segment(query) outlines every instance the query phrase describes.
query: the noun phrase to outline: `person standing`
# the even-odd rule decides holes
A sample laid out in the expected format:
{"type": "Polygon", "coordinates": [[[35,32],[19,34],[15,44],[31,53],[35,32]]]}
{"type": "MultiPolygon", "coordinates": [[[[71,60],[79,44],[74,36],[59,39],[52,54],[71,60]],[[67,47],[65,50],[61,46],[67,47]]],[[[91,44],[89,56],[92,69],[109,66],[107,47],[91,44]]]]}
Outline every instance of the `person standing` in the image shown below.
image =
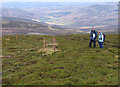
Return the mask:
{"type": "Polygon", "coordinates": [[[103,43],[105,39],[104,38],[104,34],[101,32],[99,32],[98,41],[100,49],[101,48],[103,48],[103,43]]]}
{"type": "Polygon", "coordinates": [[[89,47],[91,47],[92,43],[93,41],[94,43],[94,49],[96,47],[96,43],[97,33],[93,27],[90,34],[90,38],[89,47]]]}

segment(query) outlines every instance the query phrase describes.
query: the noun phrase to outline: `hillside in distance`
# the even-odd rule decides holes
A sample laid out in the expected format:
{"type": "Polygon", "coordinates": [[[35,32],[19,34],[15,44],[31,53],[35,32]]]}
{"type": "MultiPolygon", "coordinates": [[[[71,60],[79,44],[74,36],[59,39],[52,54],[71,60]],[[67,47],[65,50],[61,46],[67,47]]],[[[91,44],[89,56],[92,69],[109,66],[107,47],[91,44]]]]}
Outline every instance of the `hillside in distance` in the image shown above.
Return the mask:
{"type": "Polygon", "coordinates": [[[47,7],[49,8],[53,7],[51,8],[56,7],[58,8],[53,8],[55,9],[59,8],[58,7],[61,8],[61,6],[67,6],[65,5],[70,6],[84,6],[82,7],[87,6],[89,6],[93,4],[96,4],[96,2],[79,2],[81,3],[77,2],[4,2],[2,3],[3,7],[7,8],[11,8],[11,7],[15,8],[26,9],[39,9],[47,7]]]}
{"type": "Polygon", "coordinates": [[[39,35],[60,35],[71,34],[75,32],[76,31],[72,31],[68,28],[66,28],[59,26],[51,25],[41,22],[38,23],[38,22],[27,19],[19,18],[4,18],[2,21],[2,26],[3,34],[6,35],[17,35],[15,34],[20,35],[32,35],[30,34],[39,35]]]}
{"type": "Polygon", "coordinates": [[[29,1],[29,4],[25,3],[3,3],[3,7],[2,11],[3,19],[7,17],[10,18],[23,18],[28,20],[35,21],[39,23],[39,22],[43,22],[50,25],[57,26],[66,27],[71,29],[71,31],[86,33],[88,33],[90,30],[91,26],[96,26],[95,28],[98,30],[108,33],[117,33],[118,29],[118,8],[117,3],[71,3],[50,3],[30,3],[29,1]]]}

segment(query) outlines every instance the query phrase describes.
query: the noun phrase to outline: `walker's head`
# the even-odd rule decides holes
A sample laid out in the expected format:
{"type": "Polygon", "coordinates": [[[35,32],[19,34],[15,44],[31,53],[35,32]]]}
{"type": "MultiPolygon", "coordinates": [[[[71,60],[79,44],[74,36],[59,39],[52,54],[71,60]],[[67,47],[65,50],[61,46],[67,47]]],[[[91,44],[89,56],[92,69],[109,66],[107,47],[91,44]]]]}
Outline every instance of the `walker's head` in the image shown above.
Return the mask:
{"type": "Polygon", "coordinates": [[[99,30],[99,34],[102,34],[101,30],[100,32],[99,30]]]}
{"type": "Polygon", "coordinates": [[[93,25],[92,28],[93,32],[95,30],[93,25]]]}
{"type": "Polygon", "coordinates": [[[96,29],[92,28],[93,31],[96,29]]]}
{"type": "Polygon", "coordinates": [[[93,26],[92,28],[93,32],[95,30],[93,26]]]}

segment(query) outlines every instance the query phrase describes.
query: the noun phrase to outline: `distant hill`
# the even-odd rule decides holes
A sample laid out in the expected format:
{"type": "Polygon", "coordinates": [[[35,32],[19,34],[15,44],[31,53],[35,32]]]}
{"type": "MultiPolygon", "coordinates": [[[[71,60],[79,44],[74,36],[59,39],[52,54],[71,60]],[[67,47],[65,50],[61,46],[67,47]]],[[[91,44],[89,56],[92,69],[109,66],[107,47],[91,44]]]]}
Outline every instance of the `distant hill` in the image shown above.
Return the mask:
{"type": "Polygon", "coordinates": [[[117,24],[118,16],[118,12],[117,7],[115,7],[112,5],[94,5],[87,7],[79,9],[78,9],[70,14],[66,16],[63,17],[63,18],[66,23],[68,20],[71,25],[72,23],[72,26],[86,26],[95,25],[93,26],[98,25],[112,25],[110,24],[114,25],[115,24],[116,26],[117,24]],[[114,22],[114,24],[112,23],[114,22]]]}
{"type": "Polygon", "coordinates": [[[92,2],[79,2],[81,3],[77,2],[3,2],[2,4],[4,8],[14,8],[27,9],[40,9],[46,7],[50,8],[53,7],[58,7],[56,8],[67,5],[72,6],[88,6],[96,3],[97,2],[92,3],[94,2],[90,3],[92,2]]]}
{"type": "Polygon", "coordinates": [[[19,19],[15,18],[4,18],[2,21],[2,28],[5,36],[6,35],[17,35],[15,34],[22,35],[36,34],[39,35],[62,35],[67,34],[71,34],[73,33],[69,30],[66,30],[69,28],[60,27],[62,26],[51,25],[45,24],[47,23],[32,21],[32,20],[17,18],[19,19]]]}
{"type": "MultiPolygon", "coordinates": [[[[21,9],[17,8],[2,8],[2,16],[4,17],[8,17],[21,18],[32,18],[32,17],[34,14],[21,9]]],[[[3,17],[3,19],[4,19],[4,18],[3,17]]]]}
{"type": "Polygon", "coordinates": [[[53,26],[57,26],[62,27],[69,28],[68,30],[72,33],[86,33],[90,31],[90,26],[97,26],[96,29],[100,30],[104,30],[104,32],[109,32],[107,33],[116,32],[118,31],[118,11],[117,4],[111,3],[74,3],[70,2],[72,3],[37,3],[33,3],[33,6],[32,3],[26,4],[28,3],[19,3],[19,6],[18,3],[3,3],[2,16],[3,14],[3,20],[7,18],[11,20],[18,19],[18,18],[29,21],[30,22],[44,23],[53,26]],[[85,29],[80,27],[89,27],[85,29]],[[100,27],[101,26],[103,27],[100,27]]]}
{"type": "Polygon", "coordinates": [[[23,21],[35,23],[45,24],[47,24],[43,22],[39,22],[35,20],[33,20],[29,18],[28,19],[24,18],[11,17],[2,17],[2,20],[5,21],[23,21]]]}

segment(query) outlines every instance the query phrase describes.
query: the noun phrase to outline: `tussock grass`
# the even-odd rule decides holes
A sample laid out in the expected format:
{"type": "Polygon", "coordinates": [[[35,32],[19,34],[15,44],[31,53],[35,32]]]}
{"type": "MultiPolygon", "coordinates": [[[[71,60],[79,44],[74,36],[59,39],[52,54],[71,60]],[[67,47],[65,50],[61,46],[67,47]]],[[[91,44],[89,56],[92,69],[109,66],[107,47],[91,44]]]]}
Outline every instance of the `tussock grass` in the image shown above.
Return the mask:
{"type": "Polygon", "coordinates": [[[4,37],[7,38],[3,40],[3,73],[3,84],[6,85],[57,85],[118,85],[118,58],[120,53],[118,51],[119,46],[118,45],[118,35],[114,34],[110,34],[106,35],[106,41],[104,44],[104,49],[101,49],[97,47],[95,48],[89,48],[89,35],[82,35],[77,34],[79,35],[49,36],[38,36],[32,35],[28,36],[20,35],[19,34],[18,39],[16,42],[15,36],[10,36],[8,35],[4,37]],[[57,38],[55,39],[59,41],[59,47],[60,51],[57,51],[52,53],[45,56],[43,54],[45,53],[41,52],[38,52],[39,49],[43,48],[43,37],[47,37],[47,40],[52,40],[52,38],[57,38]]]}

